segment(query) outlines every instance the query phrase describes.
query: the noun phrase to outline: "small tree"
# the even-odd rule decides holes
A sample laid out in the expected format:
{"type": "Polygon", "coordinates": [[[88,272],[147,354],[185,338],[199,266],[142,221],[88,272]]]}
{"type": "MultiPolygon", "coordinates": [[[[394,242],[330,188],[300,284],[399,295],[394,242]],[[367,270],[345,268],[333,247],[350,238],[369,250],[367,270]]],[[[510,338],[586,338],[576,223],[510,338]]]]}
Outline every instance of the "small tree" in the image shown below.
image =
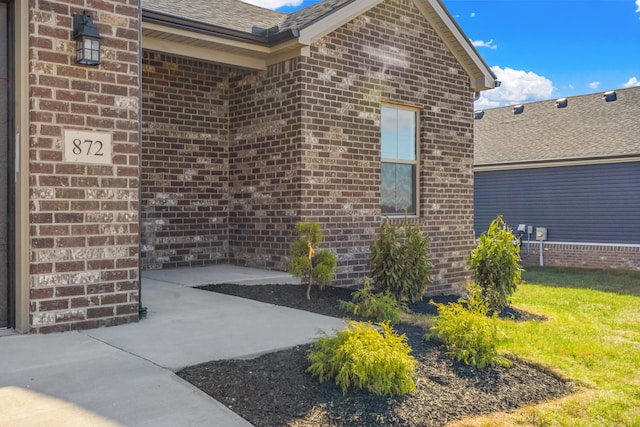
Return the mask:
{"type": "Polygon", "coordinates": [[[364,276],[364,283],[362,288],[353,292],[351,301],[346,301],[340,300],[339,305],[342,310],[360,316],[367,318],[372,318],[378,321],[387,321],[393,325],[401,321],[403,312],[408,310],[406,304],[398,302],[394,296],[388,291],[378,293],[374,293],[371,283],[371,278],[364,276]]]}
{"type": "Polygon", "coordinates": [[[482,288],[482,296],[487,307],[492,310],[499,311],[506,306],[510,297],[515,291],[517,286],[521,281],[522,268],[519,263],[520,259],[520,248],[515,239],[511,229],[507,227],[502,217],[498,216],[490,225],[487,231],[480,236],[477,246],[470,252],[469,263],[474,273],[475,282],[482,288]]]}
{"type": "Polygon", "coordinates": [[[326,250],[316,251],[314,246],[322,242],[322,236],[320,225],[315,222],[298,222],[295,227],[298,238],[291,246],[291,261],[288,268],[289,273],[300,278],[307,283],[306,297],[310,301],[310,293],[312,285],[316,283],[321,289],[333,280],[334,276],[334,271],[337,262],[336,257],[332,252],[326,250]]]}
{"type": "Polygon", "coordinates": [[[415,302],[421,300],[427,287],[431,282],[431,266],[429,250],[429,241],[424,236],[418,224],[411,225],[406,218],[401,226],[395,226],[387,220],[382,224],[378,239],[371,244],[370,251],[369,266],[372,270],[372,278],[377,292],[389,292],[400,303],[407,301],[415,302]]]}

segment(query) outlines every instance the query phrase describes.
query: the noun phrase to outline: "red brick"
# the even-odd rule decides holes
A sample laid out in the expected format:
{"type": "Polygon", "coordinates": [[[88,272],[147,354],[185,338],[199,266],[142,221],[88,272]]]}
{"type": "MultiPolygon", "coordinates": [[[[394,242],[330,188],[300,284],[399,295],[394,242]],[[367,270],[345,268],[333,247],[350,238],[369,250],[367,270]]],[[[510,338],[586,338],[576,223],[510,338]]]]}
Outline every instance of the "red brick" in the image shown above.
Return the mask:
{"type": "Polygon", "coordinates": [[[54,325],[47,326],[43,326],[35,328],[32,329],[32,332],[36,332],[42,334],[65,332],[72,330],[71,329],[71,324],[67,323],[63,323],[54,325]]]}
{"type": "Polygon", "coordinates": [[[70,308],[80,308],[97,306],[100,304],[100,300],[98,296],[93,296],[91,297],[79,297],[70,299],[70,308]]]}
{"type": "Polygon", "coordinates": [[[55,263],[55,271],[59,273],[62,272],[76,272],[85,271],[86,266],[84,261],[66,261],[60,262],[55,263]]]}
{"type": "Polygon", "coordinates": [[[99,307],[92,307],[87,309],[87,319],[92,319],[106,317],[111,317],[115,314],[113,306],[101,306],[99,307]]]}
{"type": "Polygon", "coordinates": [[[38,305],[38,311],[50,311],[66,309],[69,307],[69,299],[57,299],[55,300],[41,300],[38,305]]]}
{"type": "MultiPolygon", "coordinates": [[[[55,297],[68,297],[72,296],[85,295],[86,290],[84,286],[80,285],[75,285],[71,286],[59,286],[55,288],[55,297]]],[[[75,308],[73,304],[71,304],[71,308],[75,308]]]]}

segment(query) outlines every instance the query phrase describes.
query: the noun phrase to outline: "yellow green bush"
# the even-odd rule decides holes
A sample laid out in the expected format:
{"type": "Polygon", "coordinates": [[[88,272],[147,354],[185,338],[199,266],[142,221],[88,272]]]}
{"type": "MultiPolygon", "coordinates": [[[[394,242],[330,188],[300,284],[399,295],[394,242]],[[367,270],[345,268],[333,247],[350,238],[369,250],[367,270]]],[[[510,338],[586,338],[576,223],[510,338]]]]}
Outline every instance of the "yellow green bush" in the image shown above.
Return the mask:
{"type": "Polygon", "coordinates": [[[307,371],[321,382],[333,379],[345,395],[350,387],[365,389],[377,395],[403,395],[416,390],[413,378],[417,364],[405,335],[398,335],[386,321],[377,324],[380,330],[370,322],[360,322],[350,321],[345,329],[332,336],[324,335],[316,340],[308,355],[310,365],[307,371]]]}
{"type": "Polygon", "coordinates": [[[469,290],[469,299],[459,299],[457,303],[441,304],[432,303],[438,308],[438,314],[434,320],[430,333],[426,335],[427,340],[435,338],[443,342],[449,352],[456,360],[481,369],[489,365],[506,367],[511,366],[511,361],[498,353],[497,348],[504,338],[504,334],[499,331],[497,323],[497,315],[495,311],[492,316],[488,316],[488,309],[482,298],[480,289],[475,285],[470,285],[469,290]]]}

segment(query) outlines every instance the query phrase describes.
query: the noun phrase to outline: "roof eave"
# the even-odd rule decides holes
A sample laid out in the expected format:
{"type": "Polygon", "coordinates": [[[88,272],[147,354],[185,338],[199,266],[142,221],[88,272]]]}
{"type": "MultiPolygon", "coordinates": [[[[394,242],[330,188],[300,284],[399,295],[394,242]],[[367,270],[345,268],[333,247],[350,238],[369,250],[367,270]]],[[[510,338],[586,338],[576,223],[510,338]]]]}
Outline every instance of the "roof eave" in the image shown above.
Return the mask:
{"type": "Polygon", "coordinates": [[[258,34],[235,30],[147,9],[143,9],[142,34],[143,48],[210,61],[217,62],[235,67],[257,70],[266,70],[270,64],[301,55],[301,50],[305,47],[298,43],[297,38],[300,34],[294,29],[275,32],[265,31],[258,34]]]}
{"type": "Polygon", "coordinates": [[[290,40],[298,37],[299,33],[297,29],[290,29],[268,35],[266,34],[258,34],[245,32],[202,22],[165,13],[142,8],[142,21],[174,28],[181,29],[208,35],[270,47],[290,40]]]}
{"type": "Polygon", "coordinates": [[[469,39],[441,2],[441,0],[413,0],[418,8],[427,18],[431,25],[459,62],[470,78],[471,89],[477,92],[492,89],[496,87],[496,76],[482,58],[469,39]]]}
{"type": "MultiPolygon", "coordinates": [[[[496,88],[496,77],[482,58],[471,42],[443,5],[440,0],[414,0],[415,4],[454,55],[470,78],[470,85],[472,90],[477,92],[496,88]]],[[[340,13],[333,13],[326,15],[300,30],[300,44],[309,45],[324,36],[381,3],[384,0],[355,0],[340,8],[340,13]]]]}
{"type": "Polygon", "coordinates": [[[384,1],[385,0],[354,0],[327,14],[300,29],[300,42],[306,45],[310,45],[317,40],[333,31],[366,12],[384,1]],[[334,13],[339,10],[341,13],[334,13]]]}
{"type": "Polygon", "coordinates": [[[565,159],[567,158],[550,159],[524,160],[498,163],[490,163],[474,164],[474,172],[480,172],[504,170],[545,168],[554,167],[588,165],[636,162],[640,161],[640,155],[636,154],[629,155],[594,156],[592,157],[565,159]]]}
{"type": "MultiPolygon", "coordinates": [[[[309,46],[317,40],[366,12],[385,0],[352,0],[339,8],[340,13],[329,13],[314,21],[299,30],[291,29],[271,34],[267,31],[261,34],[249,33],[142,8],[142,21],[146,22],[207,35],[207,36],[269,48],[279,45],[288,45],[295,44],[296,50],[303,46],[309,46]]],[[[456,58],[470,78],[470,89],[476,92],[496,88],[496,77],[481,57],[471,42],[448,12],[440,0],[412,0],[456,58]]]]}

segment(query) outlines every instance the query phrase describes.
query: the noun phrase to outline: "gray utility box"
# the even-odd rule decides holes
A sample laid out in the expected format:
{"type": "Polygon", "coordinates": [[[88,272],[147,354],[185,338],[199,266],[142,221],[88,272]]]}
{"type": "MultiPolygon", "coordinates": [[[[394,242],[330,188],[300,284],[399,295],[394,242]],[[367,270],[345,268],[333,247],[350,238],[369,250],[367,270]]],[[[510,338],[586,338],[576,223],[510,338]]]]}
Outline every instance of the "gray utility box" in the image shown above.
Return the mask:
{"type": "Polygon", "coordinates": [[[546,241],[547,239],[547,228],[545,227],[536,227],[536,230],[535,239],[541,241],[546,241]]]}

